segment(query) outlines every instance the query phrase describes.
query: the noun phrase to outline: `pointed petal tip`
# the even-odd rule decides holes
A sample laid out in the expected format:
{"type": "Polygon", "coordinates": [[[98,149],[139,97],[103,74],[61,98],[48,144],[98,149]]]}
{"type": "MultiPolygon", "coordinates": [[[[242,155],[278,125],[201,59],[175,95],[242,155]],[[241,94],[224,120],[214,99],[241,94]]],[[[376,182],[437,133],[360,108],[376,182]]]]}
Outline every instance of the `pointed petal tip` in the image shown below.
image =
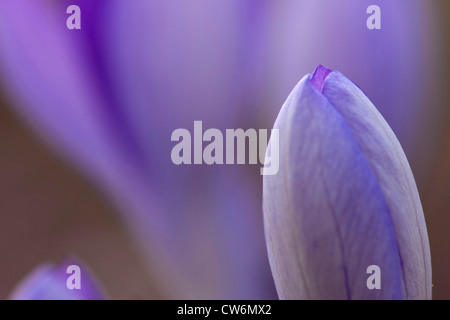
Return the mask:
{"type": "Polygon", "coordinates": [[[333,71],[321,65],[318,65],[311,77],[311,81],[314,87],[320,92],[322,92],[323,85],[325,80],[327,76],[333,71]]]}

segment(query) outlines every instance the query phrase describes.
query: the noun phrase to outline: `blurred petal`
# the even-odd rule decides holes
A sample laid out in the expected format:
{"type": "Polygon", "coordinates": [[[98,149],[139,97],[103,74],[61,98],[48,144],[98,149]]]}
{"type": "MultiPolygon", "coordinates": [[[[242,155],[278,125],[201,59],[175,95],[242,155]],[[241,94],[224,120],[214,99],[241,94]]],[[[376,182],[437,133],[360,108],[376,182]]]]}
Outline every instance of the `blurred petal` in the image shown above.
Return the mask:
{"type": "Polygon", "coordinates": [[[59,10],[64,8],[52,5],[47,1],[18,0],[13,2],[5,1],[0,2],[0,42],[2,49],[0,53],[0,68],[6,80],[5,85],[11,95],[17,102],[16,106],[28,122],[50,141],[56,149],[64,154],[70,161],[82,166],[88,173],[104,184],[111,185],[124,175],[135,176],[140,164],[132,149],[132,141],[128,140],[124,144],[124,130],[115,127],[115,119],[108,100],[100,86],[98,74],[91,68],[88,44],[82,38],[75,36],[66,29],[60,27],[59,10]]]}
{"type": "Polygon", "coordinates": [[[337,72],[331,72],[319,86],[324,91],[319,93],[316,78],[312,83],[310,75],[305,76],[294,89],[281,110],[274,127],[280,129],[280,169],[277,175],[264,177],[264,210],[266,234],[271,265],[280,298],[295,299],[422,299],[431,298],[431,274],[429,250],[423,214],[412,174],[400,145],[390,129],[372,104],[357,87],[337,72]],[[368,290],[366,286],[367,275],[365,270],[371,265],[379,265],[382,273],[382,290],[368,290]]]}
{"type": "Polygon", "coordinates": [[[10,298],[12,300],[104,300],[104,295],[99,287],[94,281],[88,270],[80,265],[78,262],[66,262],[57,266],[46,264],[40,266],[33,270],[14,290],[10,298]],[[80,266],[81,272],[81,289],[69,289],[66,284],[67,280],[71,274],[67,272],[67,266],[74,265],[80,266]]]}
{"type": "MultiPolygon", "coordinates": [[[[260,195],[250,190],[258,188],[257,181],[246,178],[242,168],[193,166],[174,166],[168,158],[173,145],[168,138],[176,128],[185,128],[192,130],[194,120],[202,120],[205,128],[214,127],[222,130],[236,126],[236,120],[245,91],[239,79],[248,77],[242,65],[247,53],[243,39],[249,35],[240,28],[244,9],[248,10],[247,6],[237,1],[216,2],[204,1],[155,1],[135,0],[128,3],[118,1],[111,6],[110,18],[117,22],[117,34],[111,33],[109,26],[105,25],[104,36],[105,59],[113,79],[125,116],[133,125],[134,133],[151,166],[149,172],[152,184],[157,185],[158,205],[166,218],[158,227],[164,235],[164,246],[172,261],[171,265],[183,269],[173,272],[186,274],[184,278],[194,280],[191,285],[186,285],[188,297],[269,298],[274,297],[263,239],[262,225],[260,215],[260,195]]],[[[141,207],[146,208],[146,199],[142,199],[141,207]]]]}
{"type": "Polygon", "coordinates": [[[112,198],[122,211],[146,252],[146,258],[172,297],[235,298],[273,298],[274,291],[264,245],[261,219],[259,215],[261,201],[255,181],[248,181],[242,168],[208,168],[191,166],[179,167],[173,165],[168,156],[173,145],[169,134],[178,127],[190,128],[197,119],[204,120],[206,125],[222,129],[231,127],[236,114],[231,107],[240,108],[238,91],[244,91],[234,80],[236,67],[229,68],[239,60],[236,39],[239,35],[237,27],[231,34],[229,21],[241,16],[239,3],[200,3],[187,5],[183,2],[168,4],[164,1],[133,1],[124,6],[121,1],[82,1],[83,28],[80,33],[68,31],[60,14],[65,9],[63,4],[25,0],[0,3],[0,25],[1,65],[5,82],[27,119],[71,161],[81,166],[112,198]],[[197,47],[204,37],[218,45],[197,47]],[[186,31],[199,42],[180,35],[186,31]],[[111,31],[111,21],[115,21],[117,33],[111,31]],[[199,20],[197,9],[204,12],[199,20]],[[206,23],[216,27],[203,28],[206,23]]]}

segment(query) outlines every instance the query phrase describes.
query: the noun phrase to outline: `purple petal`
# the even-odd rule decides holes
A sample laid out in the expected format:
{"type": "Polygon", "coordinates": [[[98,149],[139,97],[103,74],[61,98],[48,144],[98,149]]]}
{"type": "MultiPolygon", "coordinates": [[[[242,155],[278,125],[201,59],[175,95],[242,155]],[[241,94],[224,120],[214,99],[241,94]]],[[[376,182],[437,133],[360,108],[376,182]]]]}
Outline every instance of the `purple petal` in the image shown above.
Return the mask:
{"type": "Polygon", "coordinates": [[[122,130],[115,130],[110,116],[105,110],[109,100],[98,87],[98,77],[95,71],[90,67],[87,44],[60,26],[59,11],[62,7],[52,5],[46,2],[19,0],[12,2],[0,2],[0,43],[2,47],[0,65],[3,76],[8,79],[5,83],[12,98],[16,99],[18,111],[23,114],[26,120],[51,142],[55,149],[63,153],[70,161],[79,165],[103,185],[119,179],[123,175],[135,176],[140,165],[130,147],[131,143],[123,144],[122,130]]]}
{"type": "MultiPolygon", "coordinates": [[[[243,56],[248,54],[242,38],[248,35],[237,25],[229,23],[241,18],[244,5],[237,1],[218,2],[200,1],[155,1],[136,0],[128,3],[118,1],[112,4],[109,13],[112,20],[116,21],[116,30],[127,30],[113,35],[108,25],[103,26],[104,56],[125,117],[131,123],[134,134],[150,165],[148,169],[149,181],[155,186],[163,221],[155,226],[161,234],[160,246],[168,257],[164,260],[173,266],[170,278],[175,274],[183,274],[184,283],[182,296],[210,298],[273,298],[274,292],[266,256],[262,230],[255,227],[262,224],[260,216],[260,194],[251,190],[258,188],[257,182],[247,180],[245,169],[197,166],[175,166],[168,160],[173,144],[161,137],[169,137],[174,129],[185,128],[192,130],[194,120],[203,120],[205,129],[211,127],[223,129],[236,127],[237,117],[242,109],[245,91],[241,81],[249,77],[242,66],[243,56]]],[[[151,212],[146,197],[138,200],[142,211],[151,212]]],[[[154,218],[149,215],[138,222],[152,228],[154,218]]],[[[148,231],[144,241],[149,240],[148,231]]]]}
{"type": "Polygon", "coordinates": [[[357,87],[334,71],[323,82],[323,95],[313,86],[310,75],[304,77],[292,92],[281,110],[274,127],[280,129],[280,169],[277,175],[264,177],[264,210],[266,234],[270,260],[279,296],[288,299],[423,299],[431,297],[430,261],[423,215],[412,175],[401,147],[390,129],[370,102],[357,87]],[[382,290],[370,290],[366,287],[367,267],[378,264],[382,271],[382,290]],[[355,110],[352,118],[350,110],[355,110]]]}
{"type": "Polygon", "coordinates": [[[93,279],[88,270],[77,262],[71,261],[67,261],[57,266],[50,264],[42,265],[33,270],[14,290],[10,298],[12,300],[103,300],[104,298],[102,291],[93,279]],[[81,289],[69,289],[67,286],[67,280],[72,273],[67,273],[67,268],[72,265],[80,266],[81,289]]]}
{"type": "Polygon", "coordinates": [[[431,299],[431,264],[429,243],[423,211],[414,177],[402,148],[394,133],[376,108],[358,87],[338,72],[332,72],[324,82],[323,94],[333,106],[347,122],[365,157],[375,175],[380,186],[391,215],[399,247],[403,270],[406,281],[406,299],[431,299]]]}
{"type": "Polygon", "coordinates": [[[311,82],[314,87],[320,92],[322,92],[323,84],[326,78],[331,72],[331,70],[326,68],[321,65],[319,65],[314,72],[311,78],[311,82]]]}

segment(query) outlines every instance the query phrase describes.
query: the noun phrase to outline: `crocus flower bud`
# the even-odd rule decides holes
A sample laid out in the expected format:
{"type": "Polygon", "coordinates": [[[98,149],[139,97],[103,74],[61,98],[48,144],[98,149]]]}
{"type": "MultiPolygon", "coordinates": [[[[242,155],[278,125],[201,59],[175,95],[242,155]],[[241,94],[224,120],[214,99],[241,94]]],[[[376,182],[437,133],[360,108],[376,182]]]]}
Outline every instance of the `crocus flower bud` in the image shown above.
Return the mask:
{"type": "Polygon", "coordinates": [[[276,175],[264,176],[264,219],[269,258],[279,297],[283,299],[431,299],[431,262],[429,244],[424,216],[414,178],[405,155],[395,135],[376,108],[359,88],[339,72],[319,66],[313,75],[306,75],[296,86],[281,109],[274,126],[279,132],[280,167],[276,175]],[[377,286],[371,286],[372,277],[376,271],[377,286]]]}
{"type": "Polygon", "coordinates": [[[10,298],[12,300],[103,300],[105,297],[102,290],[87,269],[78,262],[68,261],[56,266],[51,264],[43,264],[34,269],[14,290],[10,298]]]}

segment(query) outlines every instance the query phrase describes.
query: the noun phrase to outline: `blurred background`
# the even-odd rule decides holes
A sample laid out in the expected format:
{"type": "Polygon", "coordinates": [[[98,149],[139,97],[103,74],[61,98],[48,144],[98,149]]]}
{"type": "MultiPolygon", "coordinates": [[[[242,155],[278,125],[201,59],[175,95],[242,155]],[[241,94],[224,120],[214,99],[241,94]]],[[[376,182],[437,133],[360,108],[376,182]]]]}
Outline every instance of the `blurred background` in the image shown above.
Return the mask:
{"type": "Polygon", "coordinates": [[[402,2],[398,1],[360,1],[356,6],[349,1],[232,1],[219,5],[194,0],[189,6],[178,1],[131,1],[127,8],[113,1],[96,1],[95,5],[86,1],[17,1],[12,5],[0,0],[0,299],[6,299],[18,282],[44,261],[58,262],[73,254],[88,265],[112,299],[155,299],[177,297],[275,297],[266,262],[262,223],[259,167],[228,168],[175,168],[170,161],[170,133],[177,128],[192,130],[193,120],[203,120],[206,128],[271,128],[279,109],[296,82],[319,64],[341,71],[362,88],[388,121],[405,149],[418,185],[427,223],[431,247],[435,299],[450,299],[450,90],[450,2],[443,0],[402,2]],[[365,7],[378,3],[382,9],[382,30],[370,31],[365,27],[365,7]],[[82,30],[67,30],[65,7],[77,3],[82,9],[82,30]],[[255,294],[221,283],[247,280],[255,294]],[[245,276],[261,262],[261,281],[245,276]],[[72,113],[74,108],[85,105],[86,97],[94,99],[91,106],[100,106],[72,113]],[[190,279],[176,288],[168,280],[174,274],[177,279],[190,279]],[[191,286],[204,282],[209,284],[194,294],[191,286]],[[138,154],[123,159],[124,150],[138,154]],[[160,271],[171,264],[169,276],[160,271]],[[220,210],[232,212],[225,218],[220,210]],[[114,174],[125,167],[123,176],[114,174]],[[180,253],[187,250],[190,255],[185,257],[180,253]],[[236,263],[228,261],[236,254],[236,263]],[[65,60],[74,64],[66,68],[65,60]],[[185,261],[185,269],[178,270],[185,261]]]}

